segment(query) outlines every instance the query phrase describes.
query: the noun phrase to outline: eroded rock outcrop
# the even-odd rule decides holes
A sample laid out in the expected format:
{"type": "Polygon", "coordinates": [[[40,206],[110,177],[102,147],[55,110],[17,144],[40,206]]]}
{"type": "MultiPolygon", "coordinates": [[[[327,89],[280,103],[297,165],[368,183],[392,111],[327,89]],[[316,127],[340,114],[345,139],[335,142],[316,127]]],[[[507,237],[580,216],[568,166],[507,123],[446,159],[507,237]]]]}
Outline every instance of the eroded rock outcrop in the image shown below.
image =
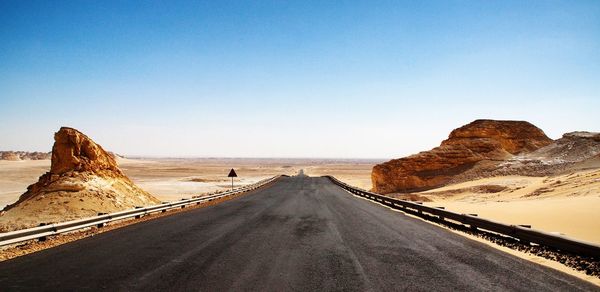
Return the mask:
{"type": "Polygon", "coordinates": [[[63,127],[54,136],[55,141],[52,151],[51,166],[50,171],[41,176],[38,182],[29,186],[27,191],[19,199],[16,203],[6,206],[0,219],[0,230],[13,230],[37,225],[41,223],[57,222],[95,215],[100,212],[112,212],[140,206],[160,203],[156,198],[138,187],[120,170],[115,159],[102,148],[88,137],[75,129],[63,127]]]}
{"type": "Polygon", "coordinates": [[[489,161],[493,163],[507,160],[515,155],[532,152],[553,142],[546,136],[543,131],[528,122],[520,121],[477,120],[469,124],[452,131],[447,140],[443,141],[439,147],[407,157],[393,160],[374,166],[372,173],[372,183],[374,191],[380,193],[407,192],[426,190],[444,185],[460,174],[468,171],[482,162],[489,161]]]}
{"type": "Polygon", "coordinates": [[[600,133],[579,131],[564,134],[563,136],[552,143],[529,154],[526,158],[532,159],[536,159],[553,163],[559,163],[580,162],[588,159],[594,156],[600,155],[600,133]]]}
{"type": "Polygon", "coordinates": [[[85,135],[74,129],[63,127],[54,136],[55,142],[52,149],[52,161],[50,173],[60,175],[70,171],[81,172],[102,172],[107,171],[122,175],[114,158],[100,146],[85,135]]]}
{"type": "Polygon", "coordinates": [[[487,176],[513,175],[542,176],[556,175],[571,171],[596,168],[600,166],[600,133],[584,132],[573,132],[564,134],[561,138],[535,151],[514,156],[501,163],[495,164],[490,163],[481,165],[473,171],[471,170],[453,179],[459,181],[469,179],[481,178],[483,173],[487,176]]]}
{"type": "Polygon", "coordinates": [[[0,151],[0,160],[20,161],[21,160],[41,160],[50,159],[51,157],[51,152],[37,152],[15,151],[0,151]]]}
{"type": "Polygon", "coordinates": [[[2,151],[2,153],[0,153],[0,159],[3,160],[14,161],[18,161],[22,159],[20,157],[16,152],[12,151],[2,151]]]}

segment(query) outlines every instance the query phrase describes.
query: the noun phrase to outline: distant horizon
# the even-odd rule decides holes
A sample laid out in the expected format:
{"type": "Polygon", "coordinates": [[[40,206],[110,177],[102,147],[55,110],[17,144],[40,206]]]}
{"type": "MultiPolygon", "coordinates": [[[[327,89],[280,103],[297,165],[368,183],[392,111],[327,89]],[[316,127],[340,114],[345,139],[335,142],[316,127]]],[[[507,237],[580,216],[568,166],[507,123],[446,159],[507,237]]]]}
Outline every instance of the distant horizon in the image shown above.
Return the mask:
{"type": "MultiPolygon", "coordinates": [[[[209,160],[214,159],[233,160],[237,159],[242,160],[248,160],[252,159],[261,160],[323,160],[348,161],[356,160],[371,161],[384,161],[394,158],[381,158],[359,157],[279,157],[275,156],[271,157],[247,157],[225,156],[180,156],[146,155],[126,154],[118,153],[105,149],[103,150],[113,153],[126,159],[138,159],[142,160],[147,159],[166,159],[164,160],[173,159],[204,159],[209,160]]],[[[31,153],[35,152],[44,153],[50,153],[53,151],[33,150],[28,150],[0,149],[0,152],[26,152],[31,153]]]]}
{"type": "MultiPolygon", "coordinates": [[[[353,160],[382,161],[400,158],[416,154],[422,151],[427,151],[438,146],[444,140],[448,138],[447,136],[438,142],[439,144],[427,149],[422,149],[416,152],[394,157],[328,157],[292,156],[214,156],[192,155],[179,155],[181,156],[166,154],[167,155],[157,154],[132,154],[122,153],[108,149],[101,144],[103,143],[97,142],[97,143],[102,146],[105,151],[114,153],[125,158],[134,159],[262,159],[266,160],[271,159],[308,160],[312,159],[319,160],[338,160],[336,161],[353,160]]],[[[600,132],[581,130],[576,130],[563,133],[556,137],[551,137],[547,132],[540,128],[547,136],[553,140],[561,138],[564,134],[576,132],[583,132],[600,133],[600,132]]],[[[20,150],[0,149],[0,151],[15,151],[51,153],[53,143],[51,143],[49,151],[41,150],[20,150]]],[[[74,128],[67,126],[63,126],[61,127],[74,128]]],[[[525,120],[518,120],[520,121],[529,122],[525,120]]],[[[465,125],[455,127],[457,128],[465,125]]],[[[93,141],[95,139],[90,137],[93,141]]],[[[447,133],[449,136],[450,132],[447,133]]],[[[85,134],[89,137],[86,133],[82,133],[85,134]]]]}
{"type": "Polygon", "coordinates": [[[339,161],[383,161],[391,159],[389,158],[362,158],[358,157],[354,158],[347,158],[325,157],[202,157],[198,156],[180,157],[158,156],[149,156],[127,155],[122,155],[127,159],[187,159],[203,159],[210,160],[214,159],[233,160],[253,160],[251,159],[260,160],[302,160],[339,161]]]}
{"type": "Polygon", "coordinates": [[[554,139],[573,131],[600,132],[600,5],[595,1],[397,1],[389,2],[351,1],[339,3],[317,1],[283,2],[207,1],[131,2],[127,1],[81,2],[8,1],[0,1],[0,148],[33,151],[52,147],[52,134],[64,125],[75,127],[111,151],[146,156],[199,157],[285,157],[398,158],[436,147],[454,129],[479,118],[529,121],[554,139]]]}

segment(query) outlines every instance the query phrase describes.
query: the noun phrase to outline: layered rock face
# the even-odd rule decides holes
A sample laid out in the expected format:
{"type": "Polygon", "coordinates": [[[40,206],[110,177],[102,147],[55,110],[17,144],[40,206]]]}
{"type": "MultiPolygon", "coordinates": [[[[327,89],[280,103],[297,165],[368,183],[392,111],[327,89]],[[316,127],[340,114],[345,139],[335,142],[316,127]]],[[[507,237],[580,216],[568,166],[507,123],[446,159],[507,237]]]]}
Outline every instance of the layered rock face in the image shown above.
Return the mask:
{"type": "Polygon", "coordinates": [[[157,199],[135,185],[119,168],[115,159],[100,146],[85,135],[75,129],[63,127],[54,136],[55,141],[52,151],[51,166],[50,171],[40,177],[38,182],[29,186],[27,191],[21,196],[17,202],[6,207],[0,217],[0,230],[11,230],[34,226],[43,223],[63,221],[95,215],[100,212],[112,212],[140,206],[160,203],[157,199]]]}
{"type": "Polygon", "coordinates": [[[380,193],[407,192],[420,191],[441,186],[448,183],[457,175],[467,172],[481,162],[488,161],[494,162],[503,161],[515,155],[530,152],[551,144],[552,140],[545,135],[543,131],[528,122],[516,121],[477,120],[469,124],[452,131],[447,140],[443,141],[439,147],[407,157],[393,160],[374,166],[372,173],[372,179],[373,191],[380,193]]]}

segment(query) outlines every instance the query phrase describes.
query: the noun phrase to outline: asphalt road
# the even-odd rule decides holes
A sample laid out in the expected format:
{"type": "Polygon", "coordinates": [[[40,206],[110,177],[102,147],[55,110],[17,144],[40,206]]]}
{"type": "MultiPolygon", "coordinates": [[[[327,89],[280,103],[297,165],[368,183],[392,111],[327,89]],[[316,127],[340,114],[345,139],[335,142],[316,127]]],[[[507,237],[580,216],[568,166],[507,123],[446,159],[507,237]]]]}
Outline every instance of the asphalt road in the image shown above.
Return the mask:
{"type": "Polygon", "coordinates": [[[351,195],[324,178],[300,176],[281,179],[270,187],[215,206],[193,210],[133,225],[29,255],[0,263],[0,291],[25,290],[121,290],[282,291],[329,291],[333,290],[370,291],[415,290],[455,291],[488,290],[555,291],[599,291],[598,287],[568,275],[520,259],[430,224],[351,195]]]}

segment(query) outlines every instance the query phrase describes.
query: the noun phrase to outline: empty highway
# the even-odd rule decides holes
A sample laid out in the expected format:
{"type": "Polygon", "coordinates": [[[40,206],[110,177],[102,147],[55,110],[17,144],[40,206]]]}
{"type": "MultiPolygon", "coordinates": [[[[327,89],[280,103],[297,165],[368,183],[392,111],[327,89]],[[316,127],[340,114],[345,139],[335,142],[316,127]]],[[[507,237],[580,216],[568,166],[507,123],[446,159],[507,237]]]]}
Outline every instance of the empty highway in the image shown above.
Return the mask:
{"type": "Polygon", "coordinates": [[[598,287],[568,275],[515,257],[430,224],[351,195],[325,178],[299,176],[282,178],[271,186],[214,206],[192,210],[128,226],[50,249],[0,263],[0,291],[35,290],[108,290],[128,291],[132,290],[267,291],[385,291],[404,290],[471,291],[491,290],[496,291],[598,291],[598,287]]]}

